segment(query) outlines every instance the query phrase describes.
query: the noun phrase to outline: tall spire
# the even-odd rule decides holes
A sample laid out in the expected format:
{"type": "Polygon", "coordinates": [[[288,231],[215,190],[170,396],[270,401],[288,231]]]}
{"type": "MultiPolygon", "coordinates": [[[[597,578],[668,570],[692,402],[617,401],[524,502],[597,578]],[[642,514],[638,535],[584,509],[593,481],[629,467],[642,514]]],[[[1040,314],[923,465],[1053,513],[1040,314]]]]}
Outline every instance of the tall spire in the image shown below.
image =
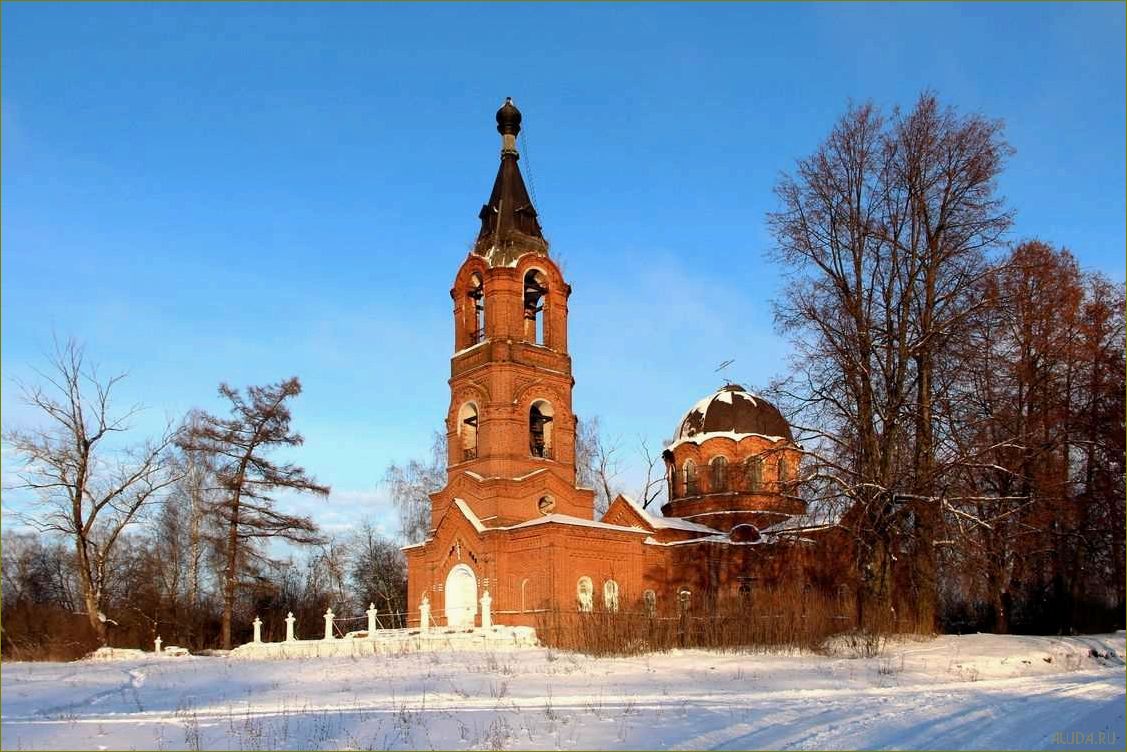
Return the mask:
{"type": "Polygon", "coordinates": [[[489,199],[480,212],[481,228],[473,249],[474,253],[484,256],[495,266],[508,264],[526,252],[547,253],[547,247],[533,206],[518,166],[519,154],[516,148],[516,138],[520,131],[522,116],[509,97],[496,114],[497,128],[502,137],[501,161],[489,199]]]}

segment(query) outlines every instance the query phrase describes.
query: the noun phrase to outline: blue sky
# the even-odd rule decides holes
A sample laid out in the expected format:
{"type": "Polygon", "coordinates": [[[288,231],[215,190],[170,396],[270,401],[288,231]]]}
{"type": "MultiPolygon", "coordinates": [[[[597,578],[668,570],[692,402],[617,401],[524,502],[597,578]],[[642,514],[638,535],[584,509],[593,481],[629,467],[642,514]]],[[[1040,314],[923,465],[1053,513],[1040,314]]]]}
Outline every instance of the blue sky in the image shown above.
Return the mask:
{"type": "Polygon", "coordinates": [[[755,388],[785,369],[788,346],[773,330],[770,301],[780,292],[780,270],[764,257],[771,244],[764,220],[777,176],[815,148],[851,99],[908,107],[925,87],[960,109],[1003,119],[1015,153],[999,185],[1018,215],[1011,239],[1037,237],[1070,247],[1084,266],[1124,280],[1124,4],[579,4],[3,4],[0,169],[2,173],[2,409],[5,428],[32,420],[11,383],[41,361],[53,334],[78,337],[105,372],[129,370],[120,399],[151,406],[137,424],[138,436],[194,406],[220,410],[215,385],[261,383],[299,374],[306,391],[294,405],[295,425],[307,438],[296,458],[335,492],[328,502],[291,501],[332,528],[364,516],[390,520],[378,482],[387,463],[423,453],[445,416],[452,329],[448,289],[471,241],[496,168],[499,143],[492,114],[511,95],[524,113],[522,168],[531,180],[542,224],[573,288],[570,325],[577,414],[600,417],[609,434],[661,444],[685,409],[720,383],[714,366],[733,357],[730,377],[755,388]]]}

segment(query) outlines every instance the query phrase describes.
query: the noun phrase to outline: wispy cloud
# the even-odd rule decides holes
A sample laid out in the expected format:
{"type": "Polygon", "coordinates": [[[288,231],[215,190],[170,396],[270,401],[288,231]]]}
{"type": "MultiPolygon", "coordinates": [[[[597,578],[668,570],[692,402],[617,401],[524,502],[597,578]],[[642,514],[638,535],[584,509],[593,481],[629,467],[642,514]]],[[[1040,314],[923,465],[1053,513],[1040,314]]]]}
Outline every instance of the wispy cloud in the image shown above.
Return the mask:
{"type": "Polygon", "coordinates": [[[395,507],[385,489],[377,487],[372,489],[333,489],[328,498],[308,494],[290,493],[280,494],[277,498],[277,507],[285,513],[308,516],[327,534],[339,535],[353,531],[363,522],[371,523],[382,535],[393,536],[397,534],[398,524],[395,507]]]}

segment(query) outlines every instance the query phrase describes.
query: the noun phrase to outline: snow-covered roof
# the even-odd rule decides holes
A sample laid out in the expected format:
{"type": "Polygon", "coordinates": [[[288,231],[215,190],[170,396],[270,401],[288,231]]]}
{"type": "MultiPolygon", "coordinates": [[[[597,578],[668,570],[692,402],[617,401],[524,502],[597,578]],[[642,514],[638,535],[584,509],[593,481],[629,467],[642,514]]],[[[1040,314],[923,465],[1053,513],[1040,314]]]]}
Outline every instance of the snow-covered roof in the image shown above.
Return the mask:
{"type": "Polygon", "coordinates": [[[512,530],[552,523],[594,528],[624,532],[648,534],[644,531],[633,527],[628,527],[575,517],[568,515],[556,513],[508,526],[502,526],[492,527],[486,526],[465,501],[459,498],[454,498],[453,503],[462,513],[473,526],[478,533],[494,530],[512,530]]]}
{"type": "Polygon", "coordinates": [[[707,543],[713,544],[737,546],[754,546],[774,542],[763,538],[753,541],[732,541],[729,536],[721,534],[717,535],[682,540],[663,542],[659,541],[652,537],[649,537],[643,542],[648,545],[667,546],[680,546],[707,543]]]}
{"type": "Polygon", "coordinates": [[[789,424],[776,407],[739,385],[729,383],[698,401],[684,414],[673,438],[677,441],[704,434],[717,434],[732,433],[740,436],[754,434],[791,438],[792,433],[789,424]]]}
{"type": "Polygon", "coordinates": [[[502,480],[506,480],[521,481],[547,471],[547,468],[542,467],[534,470],[521,476],[511,478],[506,476],[492,476],[486,477],[473,471],[467,470],[461,471],[465,474],[479,481],[502,480]]]}
{"type": "Polygon", "coordinates": [[[487,339],[482,339],[482,340],[470,346],[457,351],[453,355],[457,356],[475,349],[480,347],[485,344],[490,340],[487,339]]]}
{"type": "Polygon", "coordinates": [[[611,524],[598,521],[579,518],[568,515],[553,513],[542,517],[503,528],[493,528],[511,530],[525,528],[543,524],[553,523],[609,530],[619,532],[624,532],[648,535],[647,531],[641,530],[637,528],[611,524]]]}
{"type": "Polygon", "coordinates": [[[710,394],[705,397],[697,401],[682,417],[678,424],[679,432],[691,414],[696,413],[704,414],[708,406],[717,395],[715,394],[710,394]]]}
{"type": "Polygon", "coordinates": [[[463,514],[471,523],[477,532],[480,533],[488,529],[481,521],[465,501],[459,498],[455,498],[453,502],[463,514]]]}
{"type": "Polygon", "coordinates": [[[497,267],[502,266],[499,261],[505,261],[504,266],[510,268],[514,268],[518,265],[521,258],[525,255],[529,255],[530,252],[519,254],[518,256],[506,259],[509,252],[509,248],[501,248],[496,245],[491,245],[489,248],[480,254],[485,257],[490,267],[497,267]]]}
{"type": "MultiPolygon", "coordinates": [[[[700,537],[680,541],[660,542],[650,537],[648,532],[639,528],[619,525],[556,513],[508,526],[491,527],[486,525],[462,498],[454,498],[453,503],[479,534],[493,529],[500,531],[521,529],[546,524],[559,524],[647,535],[646,543],[653,545],[682,545],[692,543],[715,543],[729,545],[758,545],[761,541],[747,542],[732,541],[729,536],[713,528],[681,518],[669,518],[650,514],[629,496],[621,495],[624,501],[648,524],[655,529],[672,529],[703,533],[700,537]]],[[[815,507],[805,513],[792,517],[760,530],[760,536],[773,538],[779,535],[818,530],[832,527],[837,521],[829,508],[815,507]]],[[[402,546],[400,550],[406,550],[424,545],[426,542],[402,546]]]]}
{"type": "Polygon", "coordinates": [[[841,516],[839,508],[829,505],[811,504],[805,513],[793,516],[765,528],[760,531],[763,535],[776,535],[782,533],[791,533],[801,531],[815,531],[835,526],[839,521],[841,516]]]}
{"type": "Polygon", "coordinates": [[[654,515],[648,512],[631,497],[624,494],[620,494],[624,501],[644,520],[654,529],[672,529],[710,534],[721,534],[718,530],[704,525],[679,518],[654,515]]]}

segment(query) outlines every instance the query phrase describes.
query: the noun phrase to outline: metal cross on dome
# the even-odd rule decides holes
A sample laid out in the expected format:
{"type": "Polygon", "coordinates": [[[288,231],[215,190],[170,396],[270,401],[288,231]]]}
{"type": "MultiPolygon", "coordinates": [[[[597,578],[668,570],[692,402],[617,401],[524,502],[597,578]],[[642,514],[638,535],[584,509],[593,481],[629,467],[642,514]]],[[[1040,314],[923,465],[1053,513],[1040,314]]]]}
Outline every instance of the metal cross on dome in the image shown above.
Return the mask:
{"type": "MultiPolygon", "coordinates": [[[[734,359],[728,359],[719,364],[719,366],[713,371],[719,373],[722,372],[734,363],[734,359]]],[[[726,374],[722,374],[725,382],[725,386],[729,386],[733,383],[728,379],[726,374]]]]}

